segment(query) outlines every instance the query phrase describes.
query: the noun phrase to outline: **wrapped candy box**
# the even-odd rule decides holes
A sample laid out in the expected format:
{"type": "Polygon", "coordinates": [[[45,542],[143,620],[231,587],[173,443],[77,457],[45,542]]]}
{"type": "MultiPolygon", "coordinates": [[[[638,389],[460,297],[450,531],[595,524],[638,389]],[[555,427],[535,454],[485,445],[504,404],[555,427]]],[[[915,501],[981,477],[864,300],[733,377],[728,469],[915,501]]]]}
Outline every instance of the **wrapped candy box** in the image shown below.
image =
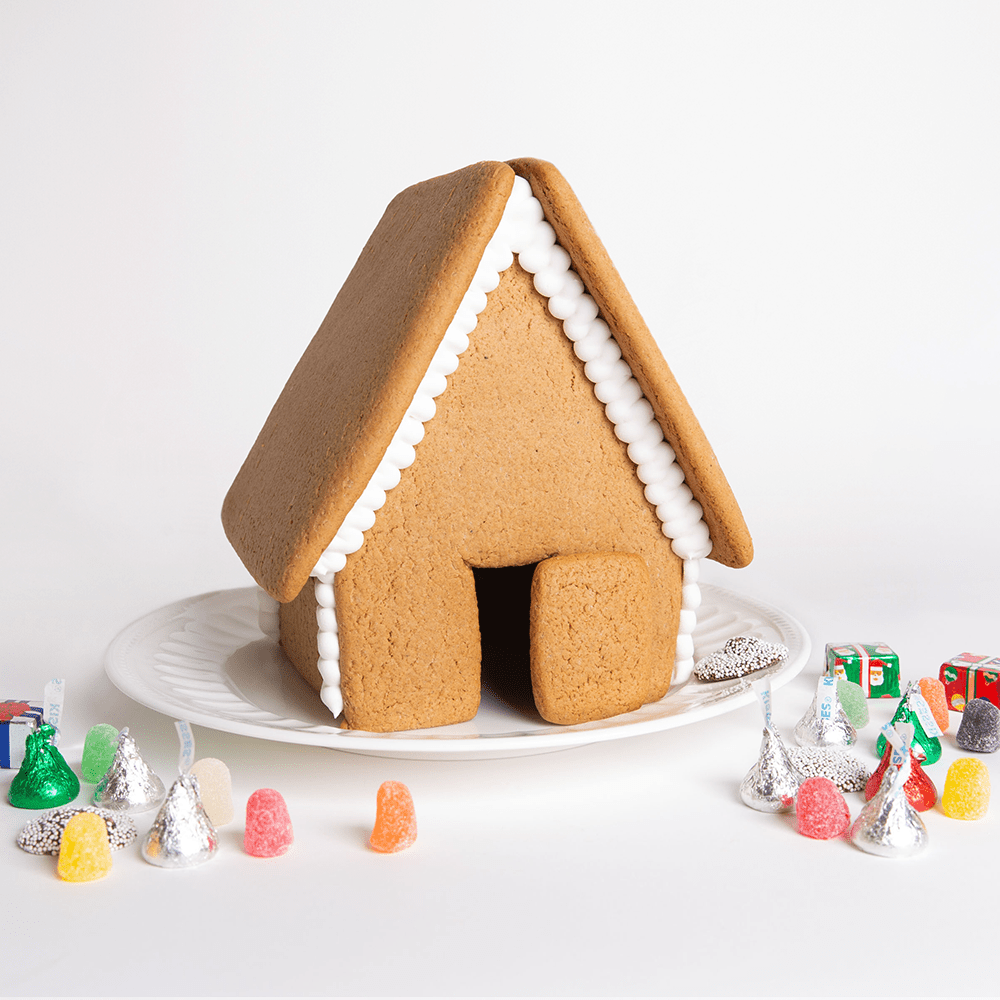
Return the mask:
{"type": "Polygon", "coordinates": [[[42,720],[43,710],[41,706],[33,705],[26,701],[7,700],[0,703],[0,767],[8,769],[19,769],[24,757],[25,741],[28,735],[36,731],[42,720]]]}
{"type": "Polygon", "coordinates": [[[839,680],[847,680],[860,685],[868,698],[900,697],[898,655],[885,643],[862,644],[838,643],[827,643],[826,648],[826,662],[828,671],[839,680]]]}
{"type": "Polygon", "coordinates": [[[992,657],[964,652],[940,665],[939,678],[944,685],[948,707],[955,711],[963,711],[967,703],[976,698],[985,698],[1000,708],[1000,657],[992,657]]]}

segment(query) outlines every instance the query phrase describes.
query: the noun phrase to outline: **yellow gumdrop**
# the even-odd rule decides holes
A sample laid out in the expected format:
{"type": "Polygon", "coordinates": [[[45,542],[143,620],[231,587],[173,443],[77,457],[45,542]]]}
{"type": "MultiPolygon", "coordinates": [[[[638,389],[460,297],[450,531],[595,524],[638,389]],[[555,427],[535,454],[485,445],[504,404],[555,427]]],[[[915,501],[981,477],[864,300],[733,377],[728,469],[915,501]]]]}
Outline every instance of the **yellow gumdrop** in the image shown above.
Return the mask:
{"type": "Polygon", "coordinates": [[[113,866],[106,822],[97,814],[90,812],[81,812],[71,817],[64,828],[61,838],[57,869],[60,879],[71,882],[83,882],[97,880],[108,874],[113,866]]]}
{"type": "Polygon", "coordinates": [[[952,763],[948,769],[941,801],[942,811],[949,817],[962,820],[975,820],[984,817],[988,810],[990,794],[990,781],[988,769],[981,761],[973,758],[960,758],[952,763]]]}

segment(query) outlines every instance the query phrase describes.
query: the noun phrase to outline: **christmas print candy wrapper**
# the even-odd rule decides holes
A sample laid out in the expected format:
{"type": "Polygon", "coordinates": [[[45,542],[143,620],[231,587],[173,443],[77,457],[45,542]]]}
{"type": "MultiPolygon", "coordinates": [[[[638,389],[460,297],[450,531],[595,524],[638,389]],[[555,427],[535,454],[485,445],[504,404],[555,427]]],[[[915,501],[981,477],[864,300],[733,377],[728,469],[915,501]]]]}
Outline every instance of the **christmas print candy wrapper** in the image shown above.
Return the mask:
{"type": "Polygon", "coordinates": [[[1000,709],[1000,657],[992,657],[964,652],[940,665],[939,678],[944,686],[949,709],[956,711],[964,711],[966,704],[976,698],[986,698],[1000,709]]]}
{"type": "Polygon", "coordinates": [[[25,700],[9,700],[0,702],[0,767],[7,769],[19,769],[24,759],[25,742],[28,735],[35,732],[42,722],[43,708],[39,705],[33,705],[25,700]]]}
{"type": "Polygon", "coordinates": [[[899,657],[886,643],[827,643],[826,648],[826,663],[829,672],[839,680],[847,680],[860,685],[868,698],[900,697],[899,678],[899,657]]]}

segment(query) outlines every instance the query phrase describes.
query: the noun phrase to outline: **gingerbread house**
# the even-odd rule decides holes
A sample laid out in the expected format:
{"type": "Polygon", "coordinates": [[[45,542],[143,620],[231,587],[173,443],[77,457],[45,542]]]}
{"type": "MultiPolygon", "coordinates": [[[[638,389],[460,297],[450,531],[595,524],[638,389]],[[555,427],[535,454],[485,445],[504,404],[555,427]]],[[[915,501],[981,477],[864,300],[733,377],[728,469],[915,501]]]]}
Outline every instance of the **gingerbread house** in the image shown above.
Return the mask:
{"type": "Polygon", "coordinates": [[[752,544],[743,517],[704,433],[572,190],[551,163],[524,159],[481,163],[414,185],[392,200],[314,338],[291,375],[226,497],[222,517],[228,537],[260,587],[280,606],[280,642],[291,661],[346,727],[382,732],[445,725],[470,719],[478,709],[484,639],[523,635],[535,704],[544,719],[567,724],[608,717],[659,698],[691,672],[701,558],[738,568],[751,562],[752,544]]]}

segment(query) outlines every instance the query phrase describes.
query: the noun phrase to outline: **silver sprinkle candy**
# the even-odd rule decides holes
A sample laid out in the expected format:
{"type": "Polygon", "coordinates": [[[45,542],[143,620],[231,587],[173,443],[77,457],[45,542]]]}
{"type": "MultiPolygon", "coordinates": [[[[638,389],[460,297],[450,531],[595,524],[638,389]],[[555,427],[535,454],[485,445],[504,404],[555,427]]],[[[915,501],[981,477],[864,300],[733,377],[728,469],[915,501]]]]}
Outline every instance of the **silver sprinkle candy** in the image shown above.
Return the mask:
{"type": "Polygon", "coordinates": [[[789,757],[797,770],[805,777],[826,777],[833,781],[842,792],[854,792],[863,791],[870,777],[871,773],[863,762],[841,748],[833,747],[791,746],[788,750],[789,757]]]}
{"type": "Polygon", "coordinates": [[[738,678],[755,671],[761,670],[787,658],[789,649],[781,643],[765,643],[753,636],[737,636],[729,639],[721,650],[716,651],[698,661],[694,668],[694,675],[698,680],[713,681],[738,678]]]}
{"type": "Polygon", "coordinates": [[[801,746],[828,747],[849,747],[857,742],[857,733],[837,699],[835,711],[829,719],[822,718],[818,709],[818,693],[813,699],[805,714],[796,726],[793,732],[796,742],[801,746]]]}
{"type": "Polygon", "coordinates": [[[192,867],[207,861],[215,855],[218,847],[218,836],[201,804],[197,778],[193,775],[183,774],[175,780],[142,846],[142,856],[151,864],[166,868],[192,867]]]}
{"type": "Polygon", "coordinates": [[[119,850],[131,844],[137,836],[135,824],[129,816],[93,806],[84,807],[68,805],[50,811],[25,826],[17,838],[17,845],[29,853],[41,855],[59,855],[62,833],[68,820],[80,812],[92,812],[104,819],[107,826],[111,850],[119,850]]]}
{"type": "Polygon", "coordinates": [[[94,804],[105,808],[132,813],[142,813],[157,807],[163,800],[166,790],[163,783],[142,758],[126,727],[120,734],[114,758],[110,767],[95,789],[94,804]]]}
{"type": "Polygon", "coordinates": [[[740,788],[740,797],[745,804],[758,811],[775,813],[792,811],[800,785],[804,779],[794,766],[778,733],[767,725],[763,731],[759,759],[743,779],[740,788]]]}
{"type": "Polygon", "coordinates": [[[910,767],[898,768],[890,766],[877,794],[865,805],[851,829],[850,840],[861,850],[874,855],[890,858],[909,857],[923,850],[927,842],[927,831],[920,816],[907,799],[903,786],[909,775],[910,767]]]}

